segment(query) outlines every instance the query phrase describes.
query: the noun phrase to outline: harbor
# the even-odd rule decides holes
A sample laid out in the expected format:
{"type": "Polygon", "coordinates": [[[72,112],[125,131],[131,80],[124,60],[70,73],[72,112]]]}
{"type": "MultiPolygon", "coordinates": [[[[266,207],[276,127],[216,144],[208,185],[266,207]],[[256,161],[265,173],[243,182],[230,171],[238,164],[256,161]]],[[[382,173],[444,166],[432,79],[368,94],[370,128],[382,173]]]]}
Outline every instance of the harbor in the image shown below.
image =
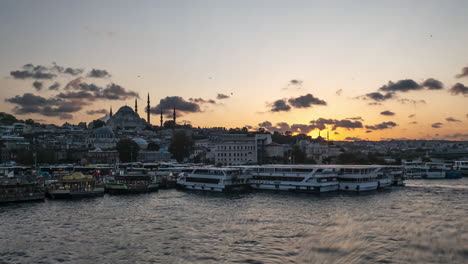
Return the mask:
{"type": "Polygon", "coordinates": [[[46,199],[76,199],[90,197],[103,197],[105,192],[112,195],[121,194],[134,194],[156,192],[161,188],[168,189],[176,188],[188,190],[219,192],[254,191],[263,190],[314,193],[343,192],[355,192],[359,193],[405,186],[405,179],[443,179],[448,181],[461,178],[465,175],[465,161],[455,161],[454,165],[414,162],[408,163],[402,166],[374,165],[267,165],[221,167],[211,165],[167,163],[126,163],[110,165],[102,165],[82,166],[66,165],[46,166],[37,168],[13,166],[7,167],[0,167],[2,181],[0,185],[0,203],[36,201],[46,199]]]}

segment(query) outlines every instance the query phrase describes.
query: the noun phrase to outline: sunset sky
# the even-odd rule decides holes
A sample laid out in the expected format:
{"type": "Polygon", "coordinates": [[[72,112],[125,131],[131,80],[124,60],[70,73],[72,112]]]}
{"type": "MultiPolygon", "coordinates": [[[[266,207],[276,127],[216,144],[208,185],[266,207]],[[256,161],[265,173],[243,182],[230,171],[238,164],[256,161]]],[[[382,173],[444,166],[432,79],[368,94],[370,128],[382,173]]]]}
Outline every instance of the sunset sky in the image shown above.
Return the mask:
{"type": "Polygon", "coordinates": [[[159,125],[159,110],[169,111],[173,105],[178,109],[179,122],[187,121],[196,126],[253,127],[263,126],[269,130],[304,132],[316,137],[320,128],[330,131],[331,139],[340,140],[356,138],[374,140],[394,138],[468,140],[468,1],[254,1],[31,1],[0,1],[0,111],[10,113],[21,119],[31,118],[39,121],[59,124],[93,120],[104,116],[110,107],[115,110],[126,104],[132,106],[137,95],[140,116],[145,117],[146,95],[150,92],[153,124],[159,125]]]}

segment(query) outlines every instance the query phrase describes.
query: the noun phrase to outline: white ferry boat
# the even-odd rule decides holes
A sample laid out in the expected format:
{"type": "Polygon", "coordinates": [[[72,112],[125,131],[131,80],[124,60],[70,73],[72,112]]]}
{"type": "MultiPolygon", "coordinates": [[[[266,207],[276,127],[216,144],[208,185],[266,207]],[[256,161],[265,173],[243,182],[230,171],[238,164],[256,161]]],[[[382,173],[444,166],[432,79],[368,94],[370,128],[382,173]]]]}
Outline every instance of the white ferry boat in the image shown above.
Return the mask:
{"type": "Polygon", "coordinates": [[[248,188],[248,180],[250,175],[246,174],[239,168],[203,167],[194,168],[189,172],[183,172],[177,180],[177,185],[182,188],[193,190],[215,191],[218,192],[228,191],[243,190],[248,188]]]}
{"type": "Polygon", "coordinates": [[[450,164],[430,162],[431,163],[425,163],[428,168],[428,169],[425,176],[423,176],[423,178],[432,179],[445,179],[446,177],[447,172],[451,171],[452,169],[450,164]]]}
{"type": "Polygon", "coordinates": [[[338,177],[340,190],[347,191],[354,191],[358,192],[376,190],[379,186],[378,176],[379,172],[382,168],[382,166],[351,165],[336,165],[339,169],[339,175],[338,177]]]}
{"type": "Polygon", "coordinates": [[[456,171],[460,171],[463,175],[464,176],[468,176],[468,161],[455,161],[454,163],[454,167],[453,167],[456,171]]]}
{"type": "Polygon", "coordinates": [[[339,189],[338,175],[334,168],[335,167],[322,167],[319,165],[264,165],[260,166],[246,166],[242,168],[246,169],[253,177],[249,180],[250,185],[253,189],[276,190],[294,191],[301,192],[326,192],[335,191],[339,189]]]}
{"type": "Polygon", "coordinates": [[[391,167],[383,167],[378,171],[377,178],[378,184],[378,188],[384,188],[392,185],[393,181],[393,175],[392,173],[394,172],[391,167]]]}
{"type": "Polygon", "coordinates": [[[391,166],[386,166],[381,169],[390,176],[391,180],[391,185],[396,186],[403,186],[405,185],[404,180],[405,180],[402,166],[393,166],[389,165],[391,166]]]}
{"type": "Polygon", "coordinates": [[[423,162],[414,161],[412,162],[404,162],[403,164],[405,177],[411,179],[420,179],[426,177],[429,167],[423,162]]]}

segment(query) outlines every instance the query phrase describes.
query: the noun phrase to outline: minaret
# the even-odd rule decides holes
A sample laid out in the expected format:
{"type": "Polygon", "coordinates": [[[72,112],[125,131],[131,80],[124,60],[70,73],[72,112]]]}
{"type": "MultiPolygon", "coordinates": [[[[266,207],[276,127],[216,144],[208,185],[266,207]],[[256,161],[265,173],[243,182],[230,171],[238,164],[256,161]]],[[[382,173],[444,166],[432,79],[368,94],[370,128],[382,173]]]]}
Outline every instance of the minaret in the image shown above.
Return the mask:
{"type": "Polygon", "coordinates": [[[147,110],[146,108],[147,112],[147,121],[150,125],[150,97],[148,92],[147,103],[147,110]]]}
{"type": "Polygon", "coordinates": [[[163,113],[162,108],[161,106],[160,117],[160,126],[162,129],[163,125],[163,113]]]}
{"type": "Polygon", "coordinates": [[[112,105],[110,108],[109,117],[111,118],[113,114],[112,109],[112,105]]]}
{"type": "Polygon", "coordinates": [[[176,125],[176,109],[174,106],[173,114],[173,118],[174,126],[176,125]]]}
{"type": "Polygon", "coordinates": [[[137,100],[135,97],[135,113],[139,113],[138,112],[137,100]]]}
{"type": "Polygon", "coordinates": [[[319,128],[319,133],[318,138],[322,137],[320,135],[321,132],[319,128]]]}
{"type": "Polygon", "coordinates": [[[329,141],[329,130],[327,130],[327,141],[329,141]]]}

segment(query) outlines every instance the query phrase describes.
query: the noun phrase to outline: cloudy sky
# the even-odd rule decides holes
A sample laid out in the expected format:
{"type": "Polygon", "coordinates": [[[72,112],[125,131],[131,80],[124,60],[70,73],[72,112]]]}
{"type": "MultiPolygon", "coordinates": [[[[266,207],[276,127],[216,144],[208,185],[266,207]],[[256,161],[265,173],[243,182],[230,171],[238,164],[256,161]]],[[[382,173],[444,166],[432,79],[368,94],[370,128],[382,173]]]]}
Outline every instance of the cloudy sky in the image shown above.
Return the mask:
{"type": "Polygon", "coordinates": [[[337,140],[352,138],[378,140],[391,138],[468,139],[468,35],[466,16],[468,1],[252,1],[87,1],[19,1],[0,1],[0,101],[0,110],[20,117],[55,123],[89,121],[104,116],[112,105],[114,110],[126,104],[133,106],[134,99],[138,98],[140,115],[145,116],[144,107],[148,91],[151,97],[152,123],[157,124],[160,110],[167,114],[174,105],[178,110],[178,121],[186,120],[196,126],[263,127],[269,130],[301,132],[317,136],[319,130],[337,140]]]}

